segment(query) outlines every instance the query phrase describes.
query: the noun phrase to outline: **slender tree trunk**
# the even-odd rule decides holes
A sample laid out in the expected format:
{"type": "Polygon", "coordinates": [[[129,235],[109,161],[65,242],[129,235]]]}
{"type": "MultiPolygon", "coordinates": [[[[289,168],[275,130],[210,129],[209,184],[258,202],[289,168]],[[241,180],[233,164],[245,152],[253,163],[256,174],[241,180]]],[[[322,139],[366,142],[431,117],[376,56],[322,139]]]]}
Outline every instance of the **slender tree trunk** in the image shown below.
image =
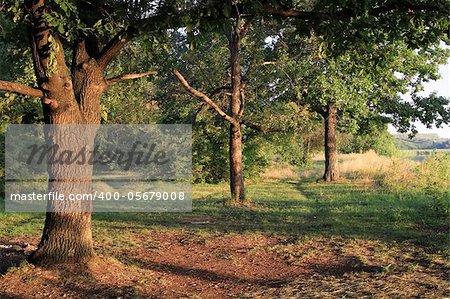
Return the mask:
{"type": "Polygon", "coordinates": [[[190,86],[184,77],[175,69],[174,74],[188,91],[197,97],[201,98],[209,105],[223,118],[230,123],[229,148],[230,184],[231,202],[241,204],[245,201],[245,189],[243,169],[242,138],[242,133],[241,120],[244,114],[245,100],[245,91],[246,87],[245,79],[242,78],[240,61],[241,41],[248,31],[252,23],[252,17],[243,24],[241,17],[236,17],[233,31],[228,37],[230,54],[231,74],[231,86],[232,92],[230,102],[230,113],[226,113],[205,94],[190,86]]]}
{"type": "Polygon", "coordinates": [[[325,148],[325,171],[323,176],[323,180],[327,182],[335,181],[339,179],[339,175],[337,161],[336,133],[337,119],[337,109],[335,103],[331,102],[327,105],[324,122],[325,124],[325,138],[324,142],[325,148]]]}
{"type": "Polygon", "coordinates": [[[245,191],[243,171],[242,143],[242,134],[240,126],[236,126],[231,123],[230,132],[230,147],[229,151],[230,165],[230,188],[233,201],[242,203],[245,199],[245,191]]]}
{"type": "Polygon", "coordinates": [[[241,21],[239,18],[236,23],[236,29],[230,40],[231,75],[232,75],[231,81],[232,93],[230,105],[231,115],[233,118],[237,120],[238,124],[230,124],[229,158],[230,160],[230,188],[232,200],[235,202],[241,203],[245,201],[245,190],[243,170],[242,139],[242,132],[240,124],[240,120],[243,113],[243,93],[241,75],[240,55],[241,45],[241,21]]]}

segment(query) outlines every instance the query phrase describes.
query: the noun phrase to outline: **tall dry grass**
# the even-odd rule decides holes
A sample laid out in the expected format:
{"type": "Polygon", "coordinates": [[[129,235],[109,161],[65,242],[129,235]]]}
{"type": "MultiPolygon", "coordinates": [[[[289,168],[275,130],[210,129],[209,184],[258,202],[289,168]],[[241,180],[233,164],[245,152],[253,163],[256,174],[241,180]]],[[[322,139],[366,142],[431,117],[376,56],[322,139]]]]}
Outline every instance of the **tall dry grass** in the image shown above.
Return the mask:
{"type": "MultiPolygon", "coordinates": [[[[345,154],[339,155],[339,165],[338,163],[339,170],[342,176],[353,179],[356,178],[370,180],[374,180],[378,179],[391,169],[394,164],[399,163],[398,159],[379,155],[373,151],[369,151],[365,153],[361,153],[345,154]]],[[[415,162],[404,160],[400,163],[405,167],[405,172],[409,172],[410,168],[414,167],[415,162]]]]}
{"type": "MultiPolygon", "coordinates": [[[[380,185],[392,192],[399,193],[438,193],[442,192],[446,197],[450,192],[450,154],[442,153],[434,153],[421,162],[403,157],[392,157],[382,156],[373,151],[369,151],[365,153],[341,154],[338,155],[338,165],[339,171],[342,177],[350,179],[358,179],[370,183],[380,185]]],[[[320,177],[323,172],[323,165],[316,168],[298,171],[293,166],[275,164],[264,172],[262,177],[272,179],[295,179],[309,177],[320,177]]],[[[318,154],[313,157],[313,161],[319,162],[323,162],[323,154],[318,154]]]]}
{"type": "Polygon", "coordinates": [[[266,179],[275,179],[279,180],[284,179],[292,179],[294,180],[299,178],[299,175],[297,170],[292,165],[276,164],[274,163],[273,165],[264,171],[264,172],[261,176],[266,179]]]}
{"type": "Polygon", "coordinates": [[[387,190],[400,195],[414,195],[419,196],[424,199],[432,200],[434,208],[444,211],[448,211],[448,204],[450,200],[450,154],[434,153],[421,162],[415,161],[408,159],[396,157],[392,158],[379,155],[372,151],[361,154],[348,154],[339,156],[339,167],[342,176],[349,178],[366,180],[381,185],[387,190]]]}

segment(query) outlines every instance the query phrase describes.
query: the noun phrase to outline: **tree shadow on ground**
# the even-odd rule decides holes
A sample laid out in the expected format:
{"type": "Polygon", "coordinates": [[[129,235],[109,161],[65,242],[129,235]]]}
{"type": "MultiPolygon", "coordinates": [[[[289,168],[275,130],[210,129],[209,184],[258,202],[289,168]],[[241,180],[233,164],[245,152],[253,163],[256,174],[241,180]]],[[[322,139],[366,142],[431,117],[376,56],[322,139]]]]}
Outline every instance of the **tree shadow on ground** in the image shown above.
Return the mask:
{"type": "Polygon", "coordinates": [[[317,274],[341,277],[348,273],[364,272],[367,273],[379,273],[383,271],[384,267],[365,265],[357,256],[340,256],[332,265],[324,263],[316,263],[306,264],[298,268],[297,272],[293,271],[289,273],[273,274],[269,277],[258,277],[258,269],[252,269],[237,267],[231,262],[227,265],[222,265],[221,270],[233,270],[233,274],[225,273],[220,273],[221,271],[214,267],[214,260],[208,265],[199,266],[194,264],[186,265],[182,257],[175,258],[169,262],[158,262],[153,260],[151,255],[145,258],[138,258],[140,259],[122,256],[116,256],[116,258],[125,264],[160,273],[171,281],[174,279],[186,283],[187,279],[190,281],[194,280],[196,286],[197,284],[207,287],[214,285],[219,288],[230,289],[245,289],[252,288],[256,290],[271,288],[280,288],[303,277],[317,274]]]}
{"type": "MultiPolygon", "coordinates": [[[[17,242],[0,242],[0,275],[4,274],[11,268],[20,266],[20,264],[26,261],[32,249],[29,244],[25,243],[17,242]]],[[[0,298],[4,298],[1,295],[0,298]]]]}
{"type": "Polygon", "coordinates": [[[16,295],[11,295],[6,293],[0,292],[0,298],[5,299],[25,299],[25,297],[16,295]]]}
{"type": "Polygon", "coordinates": [[[137,265],[141,268],[153,271],[160,272],[172,275],[184,276],[210,282],[239,284],[248,285],[271,286],[278,285],[280,286],[291,281],[287,278],[265,279],[256,279],[258,278],[251,279],[239,277],[238,275],[233,275],[221,273],[207,269],[202,269],[194,267],[178,265],[169,263],[159,263],[149,260],[145,260],[128,258],[124,259],[123,257],[115,257],[127,264],[137,265]]]}
{"type": "MultiPolygon", "coordinates": [[[[71,273],[70,280],[62,284],[54,284],[55,288],[59,288],[63,294],[68,294],[78,298],[137,298],[137,292],[134,286],[130,285],[117,286],[113,280],[110,284],[105,284],[98,281],[88,270],[82,273],[71,273]],[[74,280],[78,283],[73,283],[74,280]]],[[[68,272],[62,272],[59,274],[67,277],[68,272]]]]}

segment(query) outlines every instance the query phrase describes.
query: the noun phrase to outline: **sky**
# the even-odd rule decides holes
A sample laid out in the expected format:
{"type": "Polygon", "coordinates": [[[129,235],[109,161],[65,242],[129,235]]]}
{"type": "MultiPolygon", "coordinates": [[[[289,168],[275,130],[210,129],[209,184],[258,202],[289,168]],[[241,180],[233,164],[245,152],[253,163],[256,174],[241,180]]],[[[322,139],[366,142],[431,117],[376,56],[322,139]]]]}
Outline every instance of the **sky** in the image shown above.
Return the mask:
{"type": "MultiPolygon", "coordinates": [[[[441,96],[450,97],[450,59],[447,64],[440,67],[441,79],[436,81],[431,81],[424,84],[424,91],[420,95],[427,95],[435,91],[441,96]]],[[[441,128],[435,128],[429,129],[425,126],[420,123],[416,123],[416,127],[419,133],[434,133],[438,134],[442,138],[450,138],[450,126],[448,125],[441,128]]],[[[397,131],[391,126],[389,126],[389,132],[394,133],[397,131]]]]}

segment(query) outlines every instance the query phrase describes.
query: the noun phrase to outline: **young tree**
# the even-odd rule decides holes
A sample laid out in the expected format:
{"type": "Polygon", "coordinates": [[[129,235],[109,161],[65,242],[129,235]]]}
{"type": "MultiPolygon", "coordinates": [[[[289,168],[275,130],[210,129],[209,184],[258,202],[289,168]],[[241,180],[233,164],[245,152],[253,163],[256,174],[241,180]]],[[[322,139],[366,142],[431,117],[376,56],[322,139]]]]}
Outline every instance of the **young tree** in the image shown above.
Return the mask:
{"type": "Polygon", "coordinates": [[[447,61],[450,51],[440,48],[439,43],[424,45],[416,51],[400,40],[389,43],[375,40],[371,43],[364,41],[362,47],[360,42],[354,41],[357,48],[339,49],[334,53],[330,51],[324,53],[322,37],[295,37],[293,33],[285,31],[278,39],[278,43],[285,48],[285,62],[280,64],[294,81],[292,90],[299,103],[322,117],[324,126],[324,142],[325,168],[323,179],[328,182],[337,180],[339,176],[337,161],[337,133],[339,129],[348,133],[355,132],[366,123],[385,121],[391,121],[397,126],[413,126],[414,120],[419,120],[428,125],[449,122],[446,105],[425,105],[417,100],[411,103],[402,99],[399,95],[410,92],[415,94],[421,90],[423,81],[439,79],[439,66],[447,61]],[[297,44],[304,44],[303,49],[310,50],[298,53],[297,44]],[[295,59],[288,59],[294,55],[295,59]],[[379,113],[385,117],[378,117],[379,113]]]}
{"type": "MultiPolygon", "coordinates": [[[[258,23],[258,29],[250,30],[242,44],[245,50],[241,52],[241,67],[246,86],[245,99],[245,112],[240,122],[243,136],[243,162],[245,166],[244,174],[245,178],[257,175],[263,167],[270,165],[275,151],[284,158],[289,159],[277,145],[281,143],[294,146],[286,140],[293,139],[293,134],[286,134],[294,128],[305,128],[294,122],[305,119],[290,98],[276,97],[275,89],[284,89],[283,84],[273,70],[270,61],[272,52],[269,44],[264,41],[268,27],[258,23]]],[[[229,143],[229,130],[227,123],[213,108],[203,101],[193,101],[191,92],[186,93],[178,87],[184,87],[176,77],[159,76],[157,81],[159,105],[164,115],[161,121],[188,123],[193,123],[193,154],[194,180],[199,181],[216,182],[229,179],[229,158],[227,158],[229,143]]],[[[203,33],[195,47],[188,47],[188,36],[184,30],[170,32],[170,63],[162,68],[158,62],[158,70],[161,74],[175,68],[189,77],[189,85],[201,90],[224,111],[229,111],[231,92],[231,74],[229,42],[223,33],[203,33]]],[[[167,63],[167,54],[158,59],[167,63]]],[[[298,163],[303,160],[298,156],[293,158],[298,163]]],[[[296,143],[302,143],[299,138],[296,143]]]]}
{"type": "Polygon", "coordinates": [[[243,203],[245,199],[244,171],[242,149],[242,140],[243,134],[241,121],[244,114],[246,87],[241,70],[241,47],[242,41],[249,29],[253,19],[246,20],[245,24],[239,15],[235,21],[231,33],[227,36],[229,43],[231,74],[231,81],[230,114],[224,111],[205,94],[191,87],[184,77],[175,69],[174,73],[186,89],[196,97],[201,98],[219,114],[225,120],[230,123],[229,155],[230,169],[230,188],[232,201],[238,203],[243,203]]]}
{"type": "Polygon", "coordinates": [[[331,67],[326,67],[326,75],[318,77],[319,84],[316,88],[318,92],[314,92],[311,87],[312,95],[310,99],[311,106],[323,117],[325,125],[325,170],[323,179],[328,182],[338,180],[336,131],[338,130],[338,117],[340,123],[341,131],[355,132],[362,127],[383,121],[396,123],[401,119],[411,127],[416,119],[429,126],[434,123],[438,125],[450,122],[448,115],[448,108],[445,104],[439,107],[424,105],[418,102],[410,103],[398,95],[410,92],[415,94],[422,89],[422,82],[439,78],[439,65],[446,62],[450,52],[442,49],[437,46],[425,47],[418,51],[407,48],[403,43],[399,42],[387,46],[383,45],[372,47],[370,53],[359,51],[348,56],[344,54],[334,59],[331,67]],[[333,85],[325,84],[331,82],[337,82],[333,85]],[[431,113],[434,117],[425,117],[431,113]],[[316,101],[322,99],[321,103],[316,101]],[[379,117],[380,113],[383,117],[379,117]]]}
{"type": "MultiPolygon", "coordinates": [[[[365,57],[366,64],[361,65],[368,74],[364,74],[365,78],[370,78],[372,86],[355,86],[354,81],[349,76],[354,73],[339,61],[344,55],[344,63],[349,64],[353,69],[353,61],[345,58],[349,50],[358,55],[358,51],[366,49],[378,51],[377,47],[388,47],[402,41],[410,51],[421,48],[422,54],[438,45],[441,40],[448,42],[448,33],[449,21],[445,16],[449,14],[450,2],[445,0],[432,2],[416,1],[384,1],[370,0],[357,2],[351,1],[345,1],[323,0],[306,3],[296,2],[288,4],[283,4],[277,1],[272,6],[268,5],[263,8],[266,13],[279,18],[287,18],[293,21],[287,25],[287,30],[292,25],[295,30],[289,37],[292,43],[295,37],[306,38],[314,36],[319,38],[318,52],[323,55],[326,59],[313,59],[312,64],[301,69],[302,73],[294,76],[306,77],[318,69],[321,74],[315,77],[323,77],[323,83],[329,87],[327,91],[320,85],[313,89],[322,95],[330,92],[327,98],[320,100],[312,96],[310,102],[317,103],[321,101],[321,105],[312,105],[319,114],[323,116],[325,128],[325,170],[323,178],[326,182],[338,179],[336,151],[336,134],[337,112],[349,103],[354,107],[366,108],[371,106],[356,105],[361,102],[362,95],[357,96],[351,89],[361,89],[370,93],[373,86],[379,91],[377,80],[382,78],[390,69],[384,65],[378,64],[376,60],[383,55],[377,57],[369,52],[365,57]],[[328,70],[329,63],[339,66],[330,72],[328,70]],[[350,100],[352,96],[344,97],[353,93],[354,100],[350,100]],[[333,79],[337,84],[329,84],[333,79]]],[[[420,107],[413,109],[406,108],[408,104],[402,103],[394,108],[388,109],[392,112],[397,108],[408,119],[419,111],[420,107]]],[[[307,48],[304,42],[300,42],[300,47],[290,49],[301,58],[307,48]]],[[[383,102],[395,102],[398,97],[390,95],[381,95],[379,99],[391,98],[383,102]]],[[[403,87],[395,86],[391,89],[398,91],[403,87]]],[[[409,80],[404,80],[403,88],[409,84],[409,80]]],[[[392,58],[392,54],[388,52],[387,61],[392,58]]],[[[355,84],[366,83],[365,79],[355,84]]],[[[309,84],[303,82],[302,87],[309,84]]],[[[393,71],[388,77],[394,75],[393,71]]],[[[311,91],[306,88],[307,93],[311,91]]],[[[304,92],[300,91],[299,96],[304,92]]]]}

